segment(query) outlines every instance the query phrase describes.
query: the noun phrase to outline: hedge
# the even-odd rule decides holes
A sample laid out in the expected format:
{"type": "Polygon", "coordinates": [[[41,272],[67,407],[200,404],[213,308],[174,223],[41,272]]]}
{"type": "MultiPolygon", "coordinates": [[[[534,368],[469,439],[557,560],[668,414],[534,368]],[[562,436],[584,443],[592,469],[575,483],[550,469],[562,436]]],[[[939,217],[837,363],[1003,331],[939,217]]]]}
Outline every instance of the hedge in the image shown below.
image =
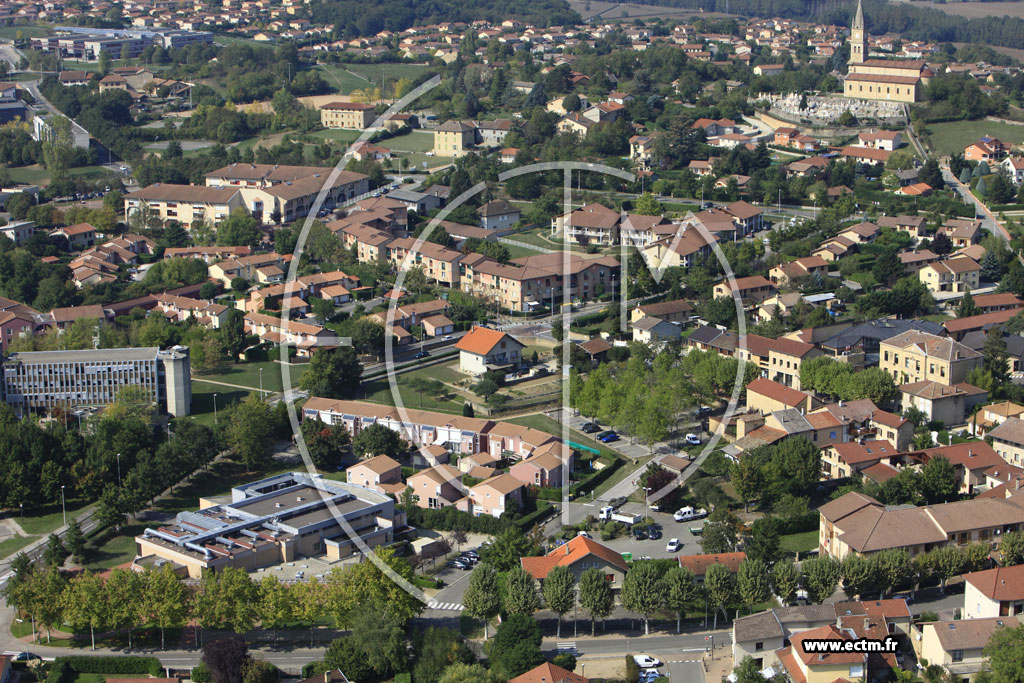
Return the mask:
{"type": "MultiPolygon", "coordinates": [[[[810,531],[817,530],[819,526],[819,513],[816,511],[810,511],[805,514],[790,517],[778,518],[772,518],[780,535],[786,535],[810,531]]],[[[759,523],[763,524],[763,518],[755,521],[752,525],[752,529],[756,531],[759,526],[759,523]]]]}
{"type": "Polygon", "coordinates": [[[101,656],[74,655],[55,658],[55,664],[65,664],[78,674],[146,674],[154,676],[162,676],[163,668],[158,658],[152,657],[128,656],[101,656]]]}

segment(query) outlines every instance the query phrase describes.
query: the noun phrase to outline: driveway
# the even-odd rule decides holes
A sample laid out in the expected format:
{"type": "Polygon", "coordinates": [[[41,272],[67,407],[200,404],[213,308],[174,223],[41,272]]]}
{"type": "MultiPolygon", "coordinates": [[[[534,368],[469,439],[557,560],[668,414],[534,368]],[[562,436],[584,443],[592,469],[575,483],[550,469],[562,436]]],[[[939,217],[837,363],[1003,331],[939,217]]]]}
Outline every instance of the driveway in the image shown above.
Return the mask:
{"type": "Polygon", "coordinates": [[[951,184],[964,201],[975,207],[975,216],[983,215],[982,224],[983,228],[1003,240],[1010,240],[1010,235],[989,209],[969,191],[968,187],[960,182],[947,167],[942,167],[943,177],[947,184],[951,184]]]}

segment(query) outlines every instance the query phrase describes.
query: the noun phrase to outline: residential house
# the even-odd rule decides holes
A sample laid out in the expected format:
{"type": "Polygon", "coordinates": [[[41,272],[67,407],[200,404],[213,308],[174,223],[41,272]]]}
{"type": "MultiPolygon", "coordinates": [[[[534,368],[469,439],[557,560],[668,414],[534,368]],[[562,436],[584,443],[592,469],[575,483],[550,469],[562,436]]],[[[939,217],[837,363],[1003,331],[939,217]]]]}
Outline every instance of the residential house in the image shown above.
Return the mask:
{"type": "Polygon", "coordinates": [[[783,337],[772,341],[769,352],[768,369],[768,377],[774,381],[797,390],[801,390],[800,371],[803,361],[823,355],[821,351],[814,345],[783,337]]]}
{"type": "Polygon", "coordinates": [[[491,369],[518,369],[522,362],[521,351],[526,346],[507,333],[485,327],[476,326],[461,338],[455,346],[460,352],[460,370],[468,374],[481,375],[491,369]]]}
{"type": "Polygon", "coordinates": [[[739,662],[749,655],[760,669],[768,667],[776,668],[780,665],[775,653],[788,645],[791,637],[801,632],[836,623],[837,617],[835,604],[810,604],[774,608],[735,619],[732,628],[732,653],[734,662],[739,662]]]}
{"type": "Polygon", "coordinates": [[[919,280],[933,293],[960,293],[978,288],[981,269],[979,264],[972,259],[964,256],[931,263],[919,270],[919,280]]]}
{"type": "Polygon", "coordinates": [[[912,330],[891,337],[879,343],[880,352],[879,367],[891,374],[898,385],[930,380],[949,386],[965,382],[968,372],[981,365],[982,355],[955,340],[916,330],[912,330]]]}
{"type": "Polygon", "coordinates": [[[577,584],[584,571],[591,569],[600,570],[615,593],[621,590],[623,579],[628,570],[628,566],[620,553],[592,539],[581,536],[576,536],[561,546],[555,548],[545,555],[537,557],[524,557],[520,559],[522,568],[535,579],[542,582],[555,566],[568,566],[577,584]]]}
{"type": "Polygon", "coordinates": [[[1009,179],[1015,185],[1020,185],[1024,180],[1024,158],[1018,157],[1008,157],[1002,160],[1000,164],[1001,168],[1005,171],[1009,179]]]}
{"type": "Polygon", "coordinates": [[[520,221],[521,211],[514,206],[503,200],[493,200],[475,210],[480,217],[481,227],[488,230],[505,230],[513,227],[520,221]]]}
{"type": "Polygon", "coordinates": [[[813,396],[775,381],[762,377],[754,380],[746,385],[746,401],[747,409],[765,414],[790,408],[802,409],[810,412],[815,406],[815,400],[813,396]]]}
{"type": "Polygon", "coordinates": [[[900,232],[904,232],[911,236],[914,240],[921,240],[928,236],[927,227],[927,219],[922,216],[899,215],[895,216],[885,216],[879,217],[876,221],[877,225],[882,228],[889,228],[900,232]]]}
{"type": "MultiPolygon", "coordinates": [[[[1008,463],[1019,467],[1024,465],[1024,421],[1020,417],[1023,413],[1018,413],[1017,416],[1004,416],[999,423],[987,430],[986,437],[992,439],[992,447],[1000,457],[1008,463]]],[[[997,415],[1001,412],[1007,412],[1007,404],[998,404],[1003,408],[997,407],[987,413],[997,415]]]]}
{"type": "Polygon", "coordinates": [[[723,565],[733,574],[737,573],[741,564],[746,558],[746,552],[727,552],[723,553],[700,554],[694,555],[682,555],[677,558],[680,566],[688,569],[694,574],[698,581],[702,581],[708,569],[714,565],[723,565]]]}
{"type": "Polygon", "coordinates": [[[819,256],[802,257],[776,266],[769,271],[769,278],[773,284],[780,288],[789,284],[791,280],[803,277],[812,277],[816,275],[822,277],[826,276],[828,271],[828,263],[819,256]]]}
{"type": "Polygon", "coordinates": [[[880,131],[865,133],[861,132],[858,136],[858,141],[861,146],[885,150],[888,151],[894,151],[903,144],[901,133],[897,131],[880,131]]]}
{"type": "Polygon", "coordinates": [[[402,482],[401,464],[387,455],[378,455],[362,461],[346,469],[346,482],[381,492],[395,495],[399,494],[404,490],[406,485],[402,482]]]}
{"type": "Polygon", "coordinates": [[[465,122],[452,120],[443,123],[435,129],[433,151],[437,156],[456,157],[466,154],[476,143],[476,127],[465,122]]]}
{"type": "Polygon", "coordinates": [[[322,106],[320,110],[321,124],[326,128],[332,128],[364,130],[371,127],[376,118],[375,108],[373,104],[357,102],[332,102],[322,106]]]}
{"type": "Polygon", "coordinates": [[[687,301],[680,299],[650,304],[639,304],[631,310],[631,322],[635,322],[644,317],[654,317],[669,322],[684,324],[688,322],[693,311],[693,306],[687,301]]]}
{"type": "Polygon", "coordinates": [[[620,223],[622,216],[619,212],[598,203],[591,203],[569,213],[555,216],[551,220],[551,236],[562,233],[568,238],[582,244],[595,244],[607,246],[618,244],[620,223]]]}
{"type": "Polygon", "coordinates": [[[588,679],[581,675],[565,669],[549,662],[544,663],[514,678],[510,679],[509,683],[588,683],[588,679]]]}
{"type": "Polygon", "coordinates": [[[915,649],[919,648],[919,657],[933,664],[940,666],[959,680],[970,680],[981,671],[988,669],[984,648],[997,630],[1003,628],[1017,628],[1023,622],[1017,617],[995,617],[945,621],[925,622],[920,625],[920,644],[915,643],[915,649]]]}
{"type": "Polygon", "coordinates": [[[506,512],[515,512],[521,507],[524,499],[524,484],[511,474],[504,474],[488,478],[468,490],[466,497],[457,503],[456,507],[476,516],[485,515],[499,517],[506,512]]]}
{"type": "Polygon", "coordinates": [[[950,238],[954,249],[962,249],[979,243],[984,233],[981,219],[947,219],[944,224],[937,229],[936,234],[943,234],[950,238]]]}
{"type": "Polygon", "coordinates": [[[850,641],[856,639],[848,631],[840,629],[836,625],[830,624],[793,635],[790,639],[791,646],[779,650],[775,654],[790,679],[807,683],[832,683],[838,680],[872,680],[868,671],[868,654],[861,652],[837,652],[819,653],[805,651],[804,640],[813,640],[850,641]]]}
{"type": "Polygon", "coordinates": [[[751,276],[733,280],[726,280],[715,285],[713,291],[715,298],[738,296],[745,302],[759,303],[765,299],[777,293],[776,287],[768,280],[762,276],[751,276]]]}
{"type": "Polygon", "coordinates": [[[645,344],[660,344],[681,338],[681,326],[677,323],[665,321],[654,317],[645,316],[630,324],[633,334],[633,341],[645,344]]]}
{"type": "Polygon", "coordinates": [[[420,471],[406,478],[407,485],[413,489],[414,494],[417,498],[417,505],[422,508],[437,509],[454,505],[466,495],[466,489],[462,483],[460,470],[447,464],[443,464],[420,471]]]}
{"type": "Polygon", "coordinates": [[[851,491],[819,508],[819,548],[822,556],[827,554],[841,561],[850,553],[867,554],[895,548],[903,548],[912,556],[949,544],[963,547],[974,542],[995,543],[1005,533],[1019,530],[1024,524],[1024,508],[1007,499],[979,498],[949,503],[916,507],[887,507],[871,497],[851,491]]]}
{"type": "Polygon", "coordinates": [[[1012,565],[968,573],[963,575],[965,591],[962,619],[982,619],[1024,615],[1024,565],[1012,565]]]}
{"type": "Polygon", "coordinates": [[[901,399],[900,403],[901,411],[905,411],[912,407],[919,409],[927,416],[928,421],[941,422],[948,427],[963,424],[973,408],[987,399],[988,392],[966,383],[951,385],[941,384],[930,379],[921,381],[900,385],[901,399]]]}
{"type": "Polygon", "coordinates": [[[964,159],[968,161],[975,161],[979,162],[983,161],[990,162],[997,161],[1005,157],[1008,153],[1009,147],[996,138],[985,136],[976,142],[969,144],[964,149],[964,159]]]}
{"type": "Polygon", "coordinates": [[[543,487],[557,488],[567,484],[575,464],[574,452],[561,444],[551,445],[545,452],[539,452],[515,464],[510,468],[509,473],[518,480],[525,484],[543,487]]]}
{"type": "Polygon", "coordinates": [[[833,443],[822,450],[821,480],[841,479],[852,476],[871,466],[882,464],[891,467],[891,459],[900,452],[889,442],[884,440],[873,440],[861,442],[852,441],[843,443],[833,443]]]}

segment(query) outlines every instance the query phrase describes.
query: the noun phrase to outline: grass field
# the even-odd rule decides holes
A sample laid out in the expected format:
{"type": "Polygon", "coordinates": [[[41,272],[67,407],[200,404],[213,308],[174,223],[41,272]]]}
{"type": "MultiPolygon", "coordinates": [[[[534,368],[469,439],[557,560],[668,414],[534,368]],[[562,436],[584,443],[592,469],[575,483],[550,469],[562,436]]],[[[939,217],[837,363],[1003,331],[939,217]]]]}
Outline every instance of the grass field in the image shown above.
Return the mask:
{"type": "Polygon", "coordinates": [[[4,26],[0,28],[0,38],[11,40],[15,40],[20,31],[24,38],[38,37],[51,34],[53,32],[46,27],[34,26],[4,26]]]}
{"type": "Polygon", "coordinates": [[[998,138],[1008,144],[1017,145],[1024,141],[1024,126],[984,120],[976,121],[960,121],[928,124],[927,129],[931,146],[941,155],[947,155],[956,152],[963,152],[964,147],[986,135],[998,138]]]}
{"type": "MultiPolygon", "coordinates": [[[[466,375],[444,364],[440,364],[396,376],[400,396],[406,408],[425,409],[460,414],[465,400],[460,396],[452,392],[444,399],[421,394],[410,387],[409,382],[414,379],[435,379],[451,384],[466,379],[466,375]]],[[[364,387],[365,396],[367,400],[394,406],[394,398],[388,376],[366,381],[364,387]]]]}
{"type": "MultiPolygon", "coordinates": [[[[19,183],[44,185],[49,182],[50,177],[48,171],[38,164],[26,166],[8,168],[9,172],[13,181],[19,183]]],[[[86,166],[68,169],[68,174],[76,176],[101,178],[106,175],[113,175],[111,171],[99,166],[86,166]]]]}
{"type": "Polygon", "coordinates": [[[780,538],[780,548],[790,553],[805,553],[818,547],[818,530],[813,530],[782,536],[780,538]]]}
{"type": "MultiPolygon", "coordinates": [[[[253,362],[235,364],[227,363],[219,373],[204,375],[193,375],[198,379],[215,381],[246,386],[255,389],[260,389],[260,379],[262,370],[262,386],[265,391],[279,392],[282,388],[282,365],[275,361],[253,362]]],[[[305,364],[293,364],[289,366],[292,384],[296,385],[309,366],[305,364]]]]}
{"type": "Polygon", "coordinates": [[[15,536],[0,543],[0,558],[5,558],[13,555],[38,538],[37,536],[15,536]]]}
{"type": "MultiPolygon", "coordinates": [[[[30,514],[25,514],[23,519],[19,517],[19,523],[25,533],[31,535],[42,535],[47,534],[63,525],[64,514],[59,499],[54,502],[30,514]]],[[[66,512],[69,517],[76,515],[88,505],[83,501],[66,500],[66,512]]]]}
{"type": "Polygon", "coordinates": [[[321,71],[325,79],[338,93],[349,94],[354,90],[369,87],[380,87],[383,78],[385,94],[395,82],[401,78],[413,79],[429,68],[425,65],[409,64],[351,64],[333,65],[319,64],[313,68],[321,71]]]}
{"type": "Polygon", "coordinates": [[[929,4],[928,6],[939,10],[945,13],[966,18],[998,17],[1007,16],[1018,18],[1024,18],[1024,2],[1016,1],[1009,1],[1005,2],[952,2],[940,4],[929,4]]]}
{"type": "Polygon", "coordinates": [[[379,143],[392,151],[410,153],[424,153],[433,149],[433,133],[429,131],[413,131],[408,134],[390,139],[379,143]]]}
{"type": "Polygon", "coordinates": [[[328,129],[326,130],[318,131],[312,134],[315,137],[344,144],[349,144],[356,140],[363,131],[336,129],[328,129]]]}

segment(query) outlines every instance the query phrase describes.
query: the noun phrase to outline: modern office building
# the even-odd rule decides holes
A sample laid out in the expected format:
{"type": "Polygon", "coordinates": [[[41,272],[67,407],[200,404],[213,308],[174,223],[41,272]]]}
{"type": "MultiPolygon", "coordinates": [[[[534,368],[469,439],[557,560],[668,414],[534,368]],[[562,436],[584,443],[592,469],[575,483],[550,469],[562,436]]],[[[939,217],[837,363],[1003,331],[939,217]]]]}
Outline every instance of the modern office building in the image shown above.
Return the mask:
{"type": "Polygon", "coordinates": [[[172,562],[178,571],[198,579],[205,572],[231,567],[252,570],[306,557],[326,555],[328,561],[340,560],[394,540],[394,531],[405,526],[405,515],[395,508],[395,501],[386,494],[361,486],[326,479],[292,471],[231,489],[230,502],[200,499],[198,512],[179,512],[175,521],[157,528],[147,528],[136,540],[137,551],[136,564],[142,566],[172,562]]]}
{"type": "Polygon", "coordinates": [[[173,416],[189,415],[191,400],[190,358],[188,347],[176,346],[163,351],[155,347],[29,352],[12,353],[3,360],[1,387],[5,401],[20,415],[56,407],[97,406],[113,402],[119,390],[126,386],[140,386],[149,391],[158,405],[173,416]]]}

